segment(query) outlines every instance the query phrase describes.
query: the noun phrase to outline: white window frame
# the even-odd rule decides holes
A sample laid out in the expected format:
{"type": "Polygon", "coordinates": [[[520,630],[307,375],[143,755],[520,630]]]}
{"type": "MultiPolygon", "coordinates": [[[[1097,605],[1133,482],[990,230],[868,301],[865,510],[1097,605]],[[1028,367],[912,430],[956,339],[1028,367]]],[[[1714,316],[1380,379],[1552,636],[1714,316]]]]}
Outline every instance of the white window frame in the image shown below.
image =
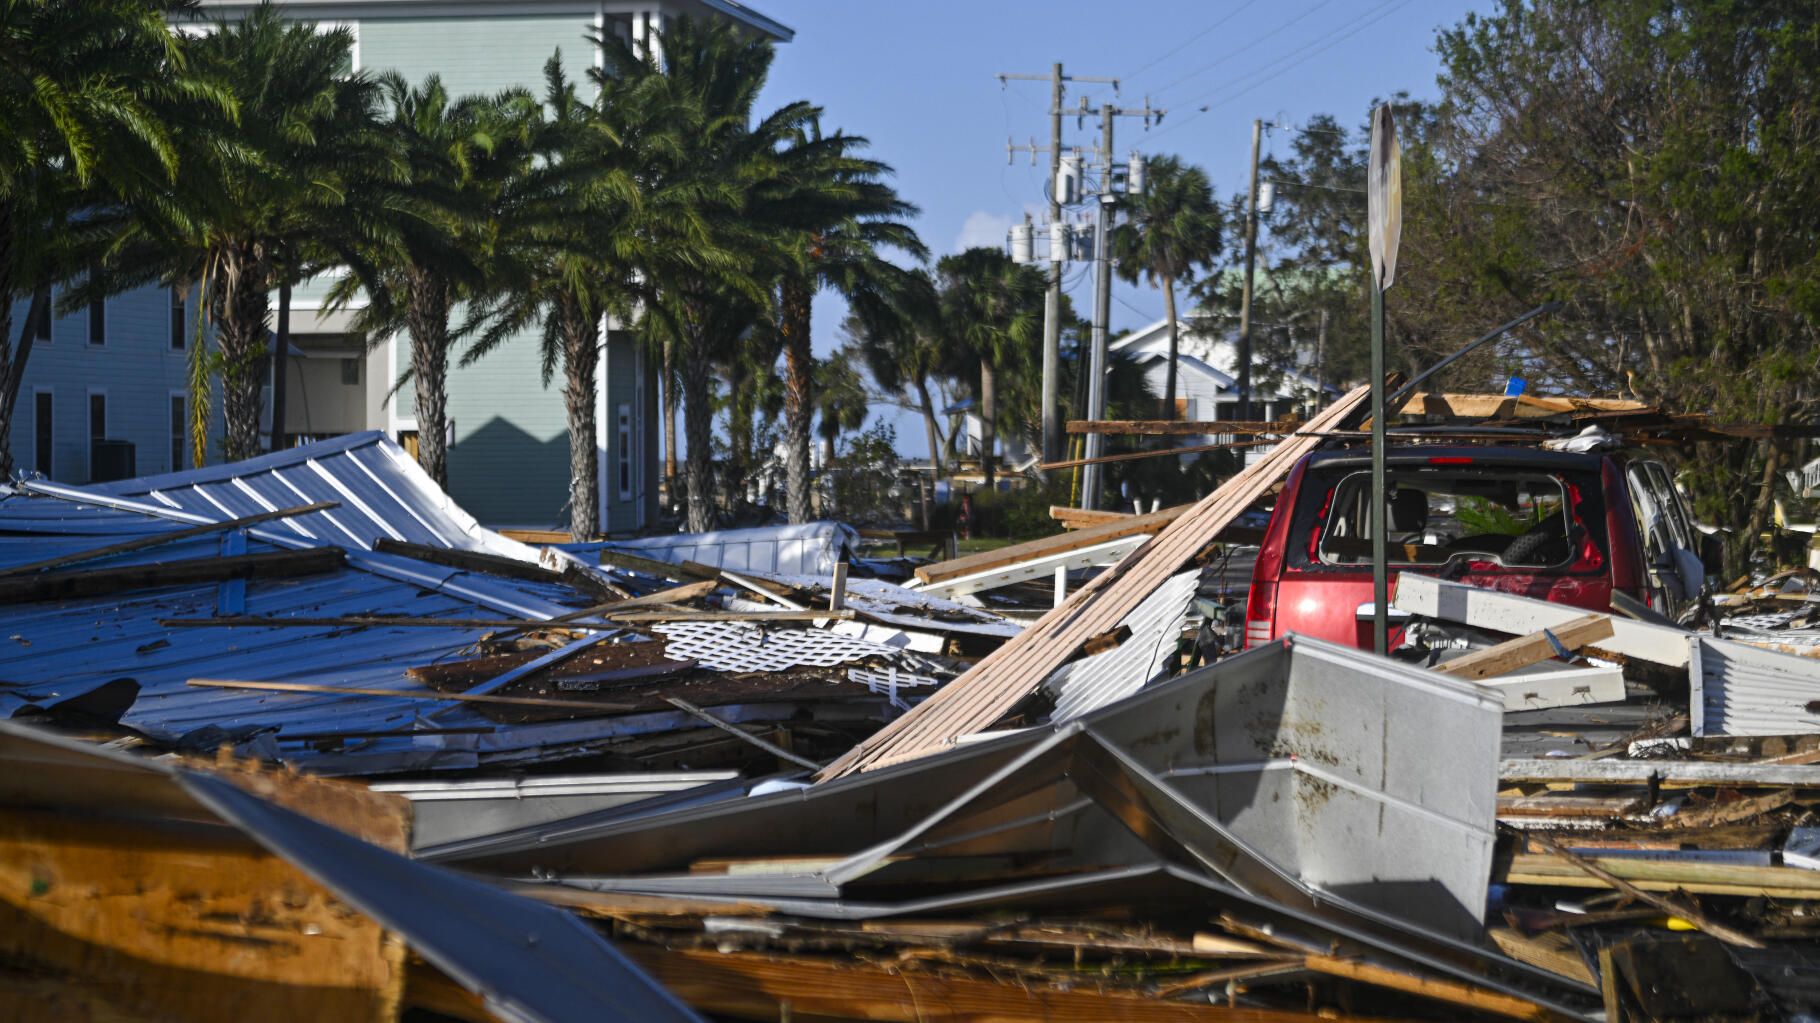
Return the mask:
{"type": "Polygon", "coordinates": [[[56,437],[55,418],[57,410],[57,402],[55,388],[51,385],[34,385],[32,389],[32,445],[34,469],[47,479],[54,480],[55,441],[56,437]],[[37,465],[38,436],[37,403],[39,394],[49,395],[51,399],[51,435],[49,449],[51,465],[37,465]]]}
{"type": "Polygon", "coordinates": [[[84,436],[88,439],[85,447],[86,477],[92,481],[93,477],[93,442],[100,439],[107,439],[107,435],[111,430],[112,406],[107,387],[90,387],[86,390],[82,413],[84,420],[84,436]],[[104,399],[103,410],[102,436],[98,438],[93,435],[92,400],[97,394],[104,399]]]}

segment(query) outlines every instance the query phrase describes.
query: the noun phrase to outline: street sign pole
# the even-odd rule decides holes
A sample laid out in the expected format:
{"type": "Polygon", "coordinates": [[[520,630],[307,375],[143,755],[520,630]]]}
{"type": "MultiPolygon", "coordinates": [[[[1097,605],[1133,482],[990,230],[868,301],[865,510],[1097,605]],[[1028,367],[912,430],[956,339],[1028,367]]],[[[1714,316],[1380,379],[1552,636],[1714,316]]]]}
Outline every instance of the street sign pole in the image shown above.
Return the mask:
{"type": "Polygon", "coordinates": [[[1371,298],[1371,539],[1373,582],[1373,639],[1375,651],[1381,655],[1388,653],[1388,611],[1386,437],[1384,293],[1393,283],[1401,223],[1400,149],[1388,104],[1373,110],[1368,175],[1369,246],[1372,265],[1371,298]]]}

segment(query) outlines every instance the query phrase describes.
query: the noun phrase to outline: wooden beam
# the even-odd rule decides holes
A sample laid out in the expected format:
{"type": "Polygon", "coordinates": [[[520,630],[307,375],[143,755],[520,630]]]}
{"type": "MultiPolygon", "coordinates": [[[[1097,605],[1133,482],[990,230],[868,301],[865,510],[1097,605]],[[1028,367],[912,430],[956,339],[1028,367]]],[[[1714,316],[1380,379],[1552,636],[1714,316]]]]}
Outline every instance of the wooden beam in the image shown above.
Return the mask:
{"type": "Polygon", "coordinates": [[[250,681],[195,678],[185,684],[195,687],[332,695],[387,697],[407,700],[450,701],[481,704],[589,711],[600,713],[623,713],[637,708],[631,704],[614,704],[544,697],[511,697],[450,692],[433,692],[396,691],[384,689],[270,681],[250,681]]]}
{"type": "Polygon", "coordinates": [[[1373,985],[1481,1012],[1522,1020],[1554,1020],[1558,1018],[1555,1013],[1531,1001],[1450,979],[1422,975],[1356,959],[1329,955],[1308,955],[1302,963],[1309,969],[1325,975],[1373,985]]]}
{"type": "MultiPolygon", "coordinates": [[[[1558,628],[1588,612],[1579,608],[1410,573],[1399,574],[1391,601],[1393,607],[1422,617],[1459,623],[1521,637],[1545,628],[1558,628]]],[[[1689,632],[1621,618],[1613,618],[1613,636],[1598,645],[1601,650],[1670,667],[1686,668],[1690,661],[1689,632]]]]}
{"type": "Polygon", "coordinates": [[[1292,434],[1302,427],[1302,422],[1294,420],[1266,421],[1227,421],[1223,420],[1201,421],[1177,420],[1069,420],[1065,426],[1068,434],[1132,435],[1141,436],[1188,436],[1234,434],[1292,434]]]}
{"type": "Polygon", "coordinates": [[[917,568],[915,574],[922,583],[931,584],[1081,549],[1132,536],[1155,534],[1186,513],[1193,506],[1179,506],[1150,514],[1128,516],[1069,532],[1011,545],[917,568]]]}
{"type": "Polygon", "coordinates": [[[1573,651],[1611,637],[1614,631],[1610,616],[1596,613],[1581,616],[1554,628],[1544,629],[1454,658],[1431,668],[1437,673],[1465,679],[1482,679],[1502,675],[1556,657],[1558,648],[1573,651]]]}
{"type": "Polygon", "coordinates": [[[1082,528],[1130,518],[1134,513],[1117,511],[1080,509],[1068,506],[1055,506],[1051,505],[1048,514],[1051,519],[1062,523],[1065,528],[1074,529],[1082,528]]]}
{"type": "Polygon", "coordinates": [[[695,580],[717,578],[713,573],[706,574],[681,565],[640,556],[609,548],[603,547],[587,553],[596,555],[600,563],[640,573],[682,582],[695,580]]]}
{"type": "Polygon", "coordinates": [[[340,502],[328,501],[292,507],[158,534],[0,569],[0,578],[30,574],[53,568],[150,548],[197,537],[247,527],[266,522],[337,508],[340,502]]]}
{"type": "Polygon", "coordinates": [[[610,611],[604,616],[615,622],[653,623],[676,622],[796,622],[825,620],[844,620],[856,617],[853,609],[831,610],[805,609],[801,610],[757,611],[701,611],[680,609],[672,611],[610,611]]]}
{"type": "Polygon", "coordinates": [[[605,625],[578,622],[582,618],[597,617],[611,610],[628,610],[669,604],[703,596],[718,587],[714,581],[703,581],[670,588],[645,595],[604,603],[549,619],[482,619],[380,616],[302,617],[237,616],[159,619],[162,627],[329,627],[333,628],[408,627],[478,629],[598,631],[605,625]]]}
{"type": "Polygon", "coordinates": [[[1312,1012],[1212,1005],[1205,1001],[1169,1001],[1145,994],[1103,992],[1089,985],[1055,988],[1020,982],[1003,983],[859,961],[696,949],[672,949],[626,941],[616,946],[682,999],[703,1012],[760,1020],[777,1020],[786,1012],[791,1019],[862,1019],[908,1023],[977,1023],[982,1020],[1060,1023],[1099,1023],[1108,1019],[1134,1023],[1313,1023],[1321,1017],[1312,1012]]]}
{"type": "Polygon", "coordinates": [[[1058,470],[1093,464],[1139,460],[1175,455],[1195,454],[1223,450],[1243,449],[1279,443],[1275,440],[1254,440],[1225,443],[1216,443],[1120,453],[1089,458],[1081,458],[1042,463],[1038,468],[1044,471],[1058,470]]]}
{"type": "Polygon", "coordinates": [[[495,554],[395,540],[388,537],[381,537],[374,542],[374,549],[381,553],[392,554],[456,569],[531,581],[556,583],[565,581],[566,573],[544,567],[538,564],[495,554]]]}
{"type": "Polygon", "coordinates": [[[715,728],[728,733],[774,756],[812,771],[820,770],[823,765],[794,753],[722,720],[688,701],[674,697],[665,697],[666,702],[715,728]]]}
{"type": "Polygon", "coordinates": [[[69,599],[107,595],[129,590],[210,583],[234,579],[285,577],[328,572],[343,566],[346,552],[337,546],[244,555],[214,556],[95,569],[55,571],[24,577],[0,580],[0,604],[69,599]]]}
{"type": "MultiPolygon", "coordinates": [[[[1591,860],[1564,849],[1544,835],[1535,832],[1530,839],[1554,855],[1577,869],[1634,899],[1656,907],[1673,916],[1685,919],[1701,930],[1726,943],[1759,949],[1764,947],[1763,943],[1707,916],[1694,906],[1647,891],[1632,884],[1591,860]]],[[[1690,867],[1708,866],[1704,864],[1670,864],[1684,870],[1690,867]]]]}

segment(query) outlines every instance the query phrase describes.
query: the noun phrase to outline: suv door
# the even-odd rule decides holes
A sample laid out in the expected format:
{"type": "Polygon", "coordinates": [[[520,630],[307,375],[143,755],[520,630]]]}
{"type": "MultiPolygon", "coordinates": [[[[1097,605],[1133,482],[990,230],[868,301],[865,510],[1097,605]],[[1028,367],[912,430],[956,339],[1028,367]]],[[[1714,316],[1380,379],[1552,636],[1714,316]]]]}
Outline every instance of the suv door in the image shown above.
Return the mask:
{"type": "Polygon", "coordinates": [[[1667,467],[1658,460],[1634,460],[1626,465],[1626,475],[1642,536],[1652,592],[1658,594],[1663,604],[1660,610],[1672,617],[1698,599],[1706,584],[1705,569],[1701,559],[1702,536],[1694,525],[1692,516],[1667,467]]]}

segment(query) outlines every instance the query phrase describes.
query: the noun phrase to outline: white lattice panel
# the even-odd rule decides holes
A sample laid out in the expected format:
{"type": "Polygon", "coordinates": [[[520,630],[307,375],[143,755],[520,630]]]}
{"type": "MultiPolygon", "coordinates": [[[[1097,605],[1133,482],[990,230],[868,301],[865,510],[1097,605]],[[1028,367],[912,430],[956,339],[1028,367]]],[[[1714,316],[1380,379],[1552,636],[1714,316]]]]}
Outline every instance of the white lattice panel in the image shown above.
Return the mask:
{"type": "Polygon", "coordinates": [[[941,681],[933,677],[919,676],[893,667],[878,671],[856,668],[848,670],[848,680],[866,685],[873,692],[885,696],[893,705],[902,710],[908,710],[909,706],[899,695],[899,690],[907,688],[926,688],[936,686],[941,681]]]}
{"type": "Polygon", "coordinates": [[[749,623],[707,622],[674,622],[653,627],[665,637],[665,655],[674,659],[694,659],[701,667],[722,671],[778,671],[800,666],[828,667],[868,658],[890,658],[898,652],[889,647],[819,629],[790,629],[766,628],[749,623]]]}

